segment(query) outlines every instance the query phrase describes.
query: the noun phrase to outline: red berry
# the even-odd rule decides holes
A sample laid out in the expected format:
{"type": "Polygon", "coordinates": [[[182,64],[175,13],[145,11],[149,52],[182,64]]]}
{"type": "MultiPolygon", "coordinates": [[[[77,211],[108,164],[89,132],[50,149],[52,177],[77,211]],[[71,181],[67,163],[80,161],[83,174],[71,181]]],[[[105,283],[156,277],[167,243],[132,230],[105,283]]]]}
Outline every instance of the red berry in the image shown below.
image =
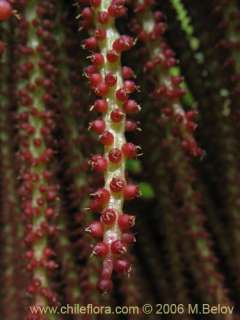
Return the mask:
{"type": "Polygon", "coordinates": [[[111,245],[111,252],[114,254],[124,254],[127,250],[126,245],[120,240],[115,240],[111,245]]]}
{"type": "Polygon", "coordinates": [[[112,111],[110,117],[111,115],[111,120],[116,123],[117,123],[121,122],[124,117],[124,113],[120,110],[122,109],[117,108],[112,111]]]}
{"type": "Polygon", "coordinates": [[[126,131],[129,132],[135,132],[133,131],[137,130],[138,126],[136,122],[131,120],[127,120],[125,126],[126,131]]]}
{"type": "Polygon", "coordinates": [[[101,155],[95,155],[91,158],[90,163],[93,169],[97,172],[102,173],[106,171],[107,167],[107,160],[101,155]]]}
{"type": "Polygon", "coordinates": [[[123,233],[122,236],[122,241],[127,244],[131,244],[135,242],[136,240],[135,236],[131,233],[123,233]]]}
{"type": "Polygon", "coordinates": [[[187,131],[191,133],[195,131],[197,127],[197,124],[193,122],[189,121],[186,123],[186,129],[189,130],[187,131]]]}
{"type": "Polygon", "coordinates": [[[164,56],[168,58],[176,57],[175,56],[175,55],[174,51],[169,48],[168,48],[164,50],[164,56]]]}
{"type": "Polygon", "coordinates": [[[105,121],[101,119],[98,119],[94,121],[90,123],[90,124],[89,128],[94,131],[94,132],[98,134],[102,134],[104,132],[106,125],[105,126],[105,121]]]}
{"type": "Polygon", "coordinates": [[[33,141],[35,147],[40,147],[42,144],[42,139],[38,138],[35,138],[33,141]]]}
{"type": "Polygon", "coordinates": [[[54,216],[54,210],[51,208],[47,208],[45,211],[45,216],[48,218],[50,218],[54,216]]]}
{"type": "Polygon", "coordinates": [[[105,24],[108,23],[109,19],[109,15],[108,12],[104,11],[102,11],[98,13],[98,20],[101,24],[105,24]]]}
{"type": "Polygon", "coordinates": [[[105,205],[109,202],[110,197],[110,193],[107,189],[101,188],[97,190],[98,191],[94,194],[94,198],[90,203],[90,205],[89,205],[92,212],[98,212],[102,210],[105,205]]]}
{"type": "Polygon", "coordinates": [[[113,287],[112,281],[108,279],[103,279],[99,281],[98,285],[98,289],[102,292],[107,292],[105,293],[111,292],[111,291],[113,287]]]}
{"type": "Polygon", "coordinates": [[[114,50],[109,50],[107,53],[107,58],[108,62],[112,63],[116,63],[114,62],[118,61],[119,57],[119,54],[114,50]]]}
{"type": "Polygon", "coordinates": [[[100,140],[100,141],[103,145],[108,146],[112,145],[114,141],[114,137],[112,133],[108,131],[106,131],[101,135],[100,140]]]}
{"type": "Polygon", "coordinates": [[[124,143],[122,147],[122,151],[125,157],[129,159],[135,158],[137,154],[137,147],[132,143],[124,143]]]}
{"type": "Polygon", "coordinates": [[[167,28],[165,23],[161,22],[157,22],[159,23],[155,23],[154,32],[155,39],[156,38],[161,37],[166,30],[166,28],[167,28]]]}
{"type": "Polygon", "coordinates": [[[137,113],[140,109],[140,107],[135,100],[130,99],[126,101],[125,102],[123,106],[125,111],[125,112],[130,114],[137,113]]]}
{"type": "Polygon", "coordinates": [[[95,37],[91,37],[86,39],[83,41],[83,46],[87,49],[92,50],[96,49],[98,44],[97,45],[97,41],[95,37]]]}
{"type": "Polygon", "coordinates": [[[31,285],[29,285],[27,289],[27,292],[32,295],[33,294],[35,294],[37,290],[37,288],[35,286],[31,285]]]}
{"type": "Polygon", "coordinates": [[[98,72],[97,71],[97,70],[95,66],[91,65],[90,65],[86,67],[84,71],[85,71],[85,72],[88,77],[93,74],[98,72]]]}
{"type": "Polygon", "coordinates": [[[186,112],[186,116],[188,121],[192,121],[196,119],[195,118],[198,116],[198,112],[194,110],[195,111],[190,111],[186,112]]]}
{"type": "Polygon", "coordinates": [[[121,102],[127,101],[128,97],[128,95],[125,89],[123,88],[121,88],[117,90],[116,93],[116,98],[121,101],[123,101],[121,102]]]}
{"type": "Polygon", "coordinates": [[[121,214],[118,219],[118,223],[119,227],[122,231],[126,231],[130,229],[130,228],[134,226],[135,222],[135,216],[125,214],[121,214]]]}
{"type": "Polygon", "coordinates": [[[160,21],[164,21],[165,19],[165,18],[164,14],[160,11],[155,11],[154,14],[154,18],[156,22],[160,21]]]}
{"type": "Polygon", "coordinates": [[[123,189],[125,185],[125,180],[120,177],[116,177],[112,178],[112,179],[110,183],[110,188],[112,192],[121,192],[123,189]]]}
{"type": "Polygon", "coordinates": [[[103,242],[101,242],[97,244],[96,245],[93,250],[93,254],[101,257],[105,257],[108,254],[109,250],[108,245],[103,242]]]}
{"type": "Polygon", "coordinates": [[[184,78],[181,76],[172,76],[171,79],[172,84],[176,86],[177,85],[178,85],[184,81],[184,78]]]}
{"type": "Polygon", "coordinates": [[[134,43],[134,41],[132,37],[125,35],[123,35],[118,38],[118,39],[113,42],[113,48],[115,51],[120,53],[124,51],[128,50],[133,47],[134,43]]]}
{"type": "Polygon", "coordinates": [[[135,198],[139,195],[139,191],[138,186],[137,186],[133,184],[128,184],[124,187],[123,191],[124,199],[129,200],[131,200],[135,198]]]}
{"type": "Polygon", "coordinates": [[[100,96],[103,97],[101,96],[106,96],[108,92],[109,88],[105,82],[101,82],[95,89],[95,91],[96,95],[100,96]]]}
{"type": "Polygon", "coordinates": [[[96,39],[100,41],[102,41],[106,39],[106,30],[104,29],[102,29],[98,28],[100,29],[96,29],[95,34],[96,39]]]}
{"type": "Polygon", "coordinates": [[[4,21],[10,18],[11,17],[13,12],[12,11],[12,7],[10,3],[8,1],[4,0],[0,0],[0,21],[4,21]]]}
{"type": "Polygon", "coordinates": [[[109,208],[105,210],[104,210],[101,215],[101,222],[107,225],[111,225],[115,222],[116,218],[117,214],[116,216],[116,211],[113,209],[109,208]]]}
{"type": "Polygon", "coordinates": [[[44,256],[46,257],[50,257],[55,255],[54,251],[50,248],[48,247],[47,246],[44,250],[44,256]]]}
{"type": "Polygon", "coordinates": [[[136,77],[133,70],[129,67],[125,66],[122,68],[122,75],[124,79],[124,80],[128,80],[129,79],[134,78],[136,77]]]}
{"type": "Polygon", "coordinates": [[[94,212],[98,212],[102,210],[103,204],[101,200],[99,199],[94,199],[90,202],[89,206],[91,211],[94,212]]]}
{"type": "Polygon", "coordinates": [[[108,158],[109,156],[109,160],[113,163],[115,163],[115,164],[120,162],[122,157],[122,153],[120,149],[116,148],[113,148],[109,153],[108,158]]]}
{"type": "Polygon", "coordinates": [[[100,223],[102,222],[96,221],[92,223],[86,228],[86,231],[90,232],[90,234],[94,237],[99,238],[103,236],[104,229],[102,224],[100,223]]]}
{"type": "Polygon", "coordinates": [[[117,81],[117,77],[110,72],[105,76],[105,81],[108,86],[111,87],[115,85],[117,81]]]}
{"type": "Polygon", "coordinates": [[[92,64],[96,67],[101,67],[104,63],[104,59],[103,55],[99,53],[96,53],[91,56],[91,60],[92,64]]]}
{"type": "Polygon", "coordinates": [[[112,1],[112,2],[108,9],[108,13],[113,17],[118,18],[116,17],[120,17],[126,14],[127,9],[124,7],[125,1],[113,0],[112,1]]]}
{"type": "Polygon", "coordinates": [[[102,82],[102,76],[98,73],[94,73],[89,75],[89,80],[91,84],[91,85],[94,89],[98,84],[102,82]]]}
{"type": "Polygon", "coordinates": [[[31,259],[34,257],[34,254],[32,250],[28,250],[25,255],[26,258],[30,260],[31,259]]]}
{"type": "Polygon", "coordinates": [[[90,24],[92,20],[93,16],[93,13],[91,9],[92,8],[86,7],[84,8],[83,9],[81,13],[82,18],[86,21],[87,21],[87,24],[90,24]]]}
{"type": "Polygon", "coordinates": [[[107,112],[108,108],[108,104],[106,100],[103,99],[99,99],[95,101],[94,105],[94,109],[98,112],[104,113],[107,112]]]}
{"type": "Polygon", "coordinates": [[[130,266],[129,262],[123,259],[117,259],[114,263],[114,270],[119,273],[126,273],[130,271],[130,266]]]}
{"type": "Polygon", "coordinates": [[[110,198],[110,193],[107,189],[101,188],[102,189],[98,189],[98,190],[95,194],[96,198],[102,205],[106,205],[108,202],[110,198]]]}
{"type": "Polygon", "coordinates": [[[129,94],[134,93],[137,89],[137,87],[134,81],[130,80],[126,80],[125,82],[124,80],[124,87],[127,93],[129,94]]]}

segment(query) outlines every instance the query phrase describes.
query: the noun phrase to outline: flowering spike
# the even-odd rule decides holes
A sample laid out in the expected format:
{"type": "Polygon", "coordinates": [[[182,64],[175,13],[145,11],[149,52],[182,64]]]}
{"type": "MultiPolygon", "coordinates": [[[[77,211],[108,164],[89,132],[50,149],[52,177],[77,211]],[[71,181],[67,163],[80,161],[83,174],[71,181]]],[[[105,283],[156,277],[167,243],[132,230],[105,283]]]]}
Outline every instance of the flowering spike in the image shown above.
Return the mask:
{"type": "MultiPolygon", "coordinates": [[[[45,306],[49,304],[56,304],[56,295],[49,287],[49,272],[56,269],[57,265],[53,259],[54,253],[49,249],[48,238],[56,234],[56,227],[50,223],[56,214],[52,208],[58,198],[57,193],[58,188],[51,179],[52,175],[49,169],[54,152],[50,143],[52,139],[51,133],[54,126],[53,114],[50,108],[54,93],[55,86],[54,82],[55,74],[53,65],[54,61],[53,49],[55,44],[50,30],[52,25],[49,21],[55,17],[54,5],[53,1],[43,1],[39,4],[36,0],[26,4],[19,28],[18,51],[19,58],[18,81],[18,88],[17,95],[19,104],[17,118],[19,127],[20,149],[18,155],[21,168],[21,183],[20,190],[23,219],[27,222],[25,238],[25,243],[31,253],[27,255],[27,270],[31,271],[29,290],[32,294],[33,304],[45,306]],[[44,41],[44,36],[48,38],[49,43],[44,41]],[[49,18],[45,15],[48,11],[49,18]]],[[[0,5],[4,2],[0,0],[0,5]]]]}
{"type": "MultiPolygon", "coordinates": [[[[86,47],[91,50],[95,50],[99,47],[99,52],[93,53],[91,59],[92,65],[91,69],[98,68],[98,74],[95,75],[95,71],[89,75],[89,80],[95,94],[105,99],[98,99],[94,104],[94,109],[99,112],[103,112],[103,119],[94,121],[90,124],[90,128],[101,136],[98,138],[104,147],[104,157],[100,158],[95,156],[91,161],[92,166],[98,171],[104,173],[105,183],[104,189],[109,192],[108,202],[103,203],[98,197],[93,200],[90,206],[92,211],[101,211],[101,221],[104,225],[103,243],[109,246],[109,252],[103,263],[103,269],[99,285],[104,292],[111,288],[111,274],[113,269],[112,264],[115,259],[114,254],[124,254],[126,250],[125,242],[121,241],[121,229],[118,224],[119,216],[122,215],[124,199],[130,200],[135,198],[139,194],[137,186],[131,184],[127,184],[125,173],[125,159],[135,157],[136,147],[132,144],[127,144],[125,136],[126,114],[134,113],[138,112],[140,108],[135,100],[129,99],[129,95],[135,92],[138,88],[132,79],[136,76],[131,68],[121,66],[121,57],[122,53],[132,48],[136,41],[131,37],[127,35],[119,35],[115,25],[115,18],[125,15],[126,11],[125,2],[117,0],[101,0],[96,7],[90,0],[91,10],[95,15],[95,39],[89,38],[84,42],[86,47]],[[104,39],[98,36],[100,29],[104,39]],[[107,165],[105,158],[109,160],[109,164],[107,165]],[[106,280],[106,270],[108,270],[108,276],[106,280]]],[[[124,269],[119,266],[116,270],[124,269]]],[[[122,226],[124,230],[128,227],[122,226]]],[[[99,248],[97,245],[97,252],[99,248]]]]}

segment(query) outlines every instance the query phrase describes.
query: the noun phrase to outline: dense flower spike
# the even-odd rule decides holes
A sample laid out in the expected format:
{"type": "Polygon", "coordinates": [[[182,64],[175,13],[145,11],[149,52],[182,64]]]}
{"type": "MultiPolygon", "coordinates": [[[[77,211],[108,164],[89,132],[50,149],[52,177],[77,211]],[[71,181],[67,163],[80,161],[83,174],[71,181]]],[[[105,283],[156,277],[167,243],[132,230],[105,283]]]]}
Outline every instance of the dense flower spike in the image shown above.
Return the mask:
{"type": "MultiPolygon", "coordinates": [[[[229,242],[233,243],[232,252],[236,252],[239,241],[239,223],[234,222],[238,215],[239,207],[239,188],[233,185],[239,170],[238,157],[239,152],[237,119],[237,99],[235,100],[234,88],[232,78],[234,72],[234,65],[226,63],[227,60],[231,60],[230,56],[229,48],[222,47],[221,43],[225,36],[224,31],[227,25],[219,22],[223,19],[221,12],[221,4],[217,5],[213,2],[210,9],[207,5],[194,8],[189,6],[188,2],[183,1],[190,14],[196,16],[196,11],[199,17],[197,20],[192,19],[194,29],[198,39],[199,47],[199,51],[204,52],[204,61],[208,61],[207,65],[200,63],[197,69],[193,66],[193,62],[196,58],[194,54],[190,51],[187,60],[181,56],[182,63],[188,65],[186,75],[193,78],[191,86],[194,93],[202,110],[202,124],[199,128],[199,132],[202,140],[205,144],[209,160],[204,165],[204,170],[213,189],[218,200],[218,204],[221,213],[218,212],[217,219],[219,226],[222,230],[220,237],[219,242],[223,240],[228,241],[232,237],[235,239],[229,242]],[[216,32],[210,34],[201,27],[201,17],[206,16],[206,12],[211,12],[205,24],[210,28],[217,26],[216,32]],[[196,72],[203,75],[197,80],[191,76],[196,72]],[[203,69],[208,73],[208,82],[203,81],[204,78],[203,69]],[[207,101],[203,98],[204,95],[209,93],[207,101]],[[229,222],[229,228],[226,228],[226,218],[229,222]],[[209,165],[216,170],[208,171],[209,165]],[[226,88],[226,93],[224,96],[222,88],[226,88]],[[211,130],[209,130],[207,123],[211,124],[211,130]],[[215,153],[216,148],[221,152],[215,153]],[[223,191],[222,185],[226,186],[223,191]],[[219,48],[222,48],[220,54],[219,48]],[[203,86],[199,85],[203,82],[203,86]]],[[[237,271],[239,263],[238,258],[233,260],[224,246],[219,247],[225,257],[226,264],[232,279],[232,283],[236,285],[237,292],[239,292],[239,275],[237,271]]],[[[232,6],[232,2],[229,2],[230,10],[236,11],[232,6]]],[[[226,14],[230,13],[227,8],[226,14]]],[[[215,229],[215,222],[212,227],[215,229]]],[[[232,23],[235,24],[233,19],[232,23]]]]}
{"type": "MultiPolygon", "coordinates": [[[[239,24],[238,18],[240,14],[240,10],[236,5],[236,1],[222,1],[218,3],[214,3],[212,9],[213,13],[212,15],[214,20],[218,21],[218,36],[217,38],[218,42],[214,51],[215,56],[218,57],[219,68],[223,74],[223,78],[229,91],[229,93],[225,99],[224,103],[228,102],[231,112],[229,121],[223,124],[224,130],[226,132],[225,139],[229,141],[226,146],[228,153],[237,153],[238,151],[239,128],[236,126],[236,139],[232,138],[228,139],[232,130],[232,119],[234,124],[238,118],[239,120],[239,111],[237,107],[239,96],[239,79],[240,65],[238,57],[240,40],[238,36],[239,24]],[[218,55],[219,46],[224,53],[223,57],[218,55]]],[[[238,217],[239,205],[238,201],[239,197],[239,190],[230,186],[226,191],[226,206],[229,206],[232,216],[231,233],[234,238],[235,245],[233,249],[235,253],[240,242],[238,217]]],[[[229,160],[229,164],[226,169],[226,179],[233,181],[237,173],[238,175],[239,168],[238,159],[237,162],[234,158],[229,160]]],[[[240,264],[240,259],[236,263],[240,264]]]]}
{"type": "MultiPolygon", "coordinates": [[[[103,190],[98,190],[94,196],[91,209],[97,211],[102,210],[101,215],[101,223],[94,222],[86,229],[95,237],[103,237],[103,242],[95,246],[94,253],[101,256],[105,256],[101,278],[99,284],[99,288],[104,291],[108,291],[112,288],[111,277],[113,267],[109,266],[115,263],[115,255],[124,254],[127,249],[121,240],[122,235],[121,231],[122,229],[118,222],[120,216],[122,215],[124,199],[129,200],[136,198],[139,194],[137,186],[126,183],[125,168],[125,162],[127,158],[132,158],[136,156],[136,146],[126,142],[124,133],[125,129],[126,114],[134,113],[138,112],[140,108],[135,100],[129,99],[129,95],[134,92],[137,88],[134,81],[130,80],[125,80],[127,72],[131,77],[133,73],[130,68],[125,68],[125,78],[122,72],[121,59],[122,53],[130,49],[134,46],[134,39],[127,35],[119,35],[115,25],[115,18],[125,15],[126,12],[125,3],[113,0],[109,1],[102,0],[97,3],[90,2],[91,6],[87,10],[93,12],[95,28],[96,26],[95,36],[85,40],[83,46],[94,51],[99,47],[99,52],[93,52],[90,58],[92,63],[91,67],[98,72],[87,74],[91,86],[95,94],[102,98],[94,103],[94,109],[99,112],[103,112],[103,118],[91,122],[89,128],[99,135],[99,139],[104,147],[104,156],[98,155],[94,155],[90,161],[90,165],[95,171],[104,173],[105,181],[105,186],[103,190]],[[104,191],[106,196],[99,194],[104,191]]],[[[135,223],[129,223],[132,227],[135,223]]]]}
{"type": "MultiPolygon", "coordinates": [[[[198,193],[194,191],[192,184],[195,178],[193,170],[189,164],[188,159],[182,154],[181,150],[177,151],[175,147],[173,158],[173,149],[171,139],[168,141],[164,141],[163,150],[164,148],[164,160],[167,158],[169,159],[167,163],[171,166],[172,170],[169,179],[165,176],[166,168],[159,169],[156,182],[160,179],[164,179],[169,185],[169,189],[173,188],[175,190],[169,205],[169,199],[163,200],[161,206],[165,207],[167,205],[168,211],[172,210],[173,219],[177,222],[177,219],[183,219],[187,222],[185,226],[182,220],[180,223],[182,227],[181,232],[185,233],[185,237],[180,236],[181,239],[184,238],[182,244],[186,253],[186,259],[190,261],[189,266],[195,265],[197,263],[203,266],[199,269],[193,266],[191,272],[192,272],[194,277],[203,279],[208,274],[210,280],[209,284],[202,282],[198,289],[201,295],[211,303],[222,303],[231,304],[227,291],[224,286],[225,285],[223,277],[218,272],[217,260],[212,250],[212,242],[204,224],[204,214],[201,207],[201,199],[198,193]],[[182,206],[177,205],[178,200],[182,202],[182,206]],[[190,249],[191,245],[195,246],[193,250],[190,249]],[[220,296],[219,295],[220,290],[222,292],[220,296]]],[[[163,196],[165,192],[169,192],[166,187],[158,187],[159,191],[164,191],[163,196]]],[[[157,160],[159,166],[165,162],[159,157],[157,160]]],[[[149,159],[151,163],[148,163],[149,168],[153,165],[152,160],[149,159]]],[[[169,243],[173,246],[173,240],[169,243]]]]}
{"type": "Polygon", "coordinates": [[[26,286],[26,277],[23,263],[21,258],[24,253],[23,236],[23,227],[20,215],[20,211],[19,200],[17,190],[16,172],[14,148],[16,147],[13,139],[14,135],[14,129],[12,115],[12,104],[16,102],[12,94],[12,89],[10,85],[14,80],[14,76],[11,69],[7,67],[12,61],[12,43],[8,42],[12,33],[9,24],[0,27],[4,37],[8,44],[1,61],[1,69],[0,84],[1,92],[0,115],[0,155],[1,189],[2,190],[0,203],[1,207],[1,221],[2,229],[0,242],[2,247],[1,260],[0,269],[1,267],[1,289],[5,293],[2,297],[1,316],[6,318],[17,319],[18,314],[23,314],[26,305],[23,299],[26,293],[22,291],[22,287],[26,286]],[[8,308],[8,304],[12,302],[12,308],[8,308]],[[18,250],[14,250],[17,246],[18,250]]]}
{"type": "MultiPolygon", "coordinates": [[[[164,36],[167,26],[164,14],[160,11],[153,13],[149,2],[138,1],[135,7],[136,17],[131,24],[133,30],[137,33],[139,38],[145,45],[142,49],[143,60],[145,72],[150,74],[152,77],[151,81],[154,88],[152,94],[156,106],[160,106],[162,115],[163,121],[168,121],[169,125],[169,130],[180,139],[182,146],[186,153],[192,156],[198,157],[202,155],[203,151],[198,145],[192,133],[196,130],[197,126],[195,119],[197,115],[197,111],[191,111],[185,112],[180,99],[185,95],[186,91],[181,85],[184,79],[178,75],[173,75],[171,70],[177,65],[175,54],[166,41],[164,36]],[[147,60],[146,60],[146,52],[147,54],[147,60]]],[[[135,111],[134,105],[128,107],[131,113],[135,111]]]]}
{"type": "MultiPolygon", "coordinates": [[[[191,204],[191,209],[192,215],[196,209],[196,217],[193,217],[192,224],[194,227],[194,234],[196,233],[196,237],[193,238],[196,242],[196,246],[200,252],[201,251],[200,256],[203,264],[209,265],[204,269],[212,269],[212,282],[214,283],[213,288],[218,287],[218,290],[215,291],[211,286],[207,289],[209,292],[209,301],[218,301],[219,297],[217,292],[222,291],[222,298],[223,303],[231,303],[226,292],[224,288],[224,283],[219,281],[219,277],[214,262],[214,258],[210,257],[212,254],[211,249],[211,243],[205,230],[202,221],[203,218],[198,217],[201,215],[200,208],[195,208],[199,206],[198,200],[195,196],[194,191],[190,191],[191,189],[191,184],[190,179],[187,185],[188,190],[185,189],[182,196],[188,195],[187,198],[186,203],[191,204]],[[209,257],[206,262],[205,260],[205,256],[209,257]],[[213,260],[212,266],[209,260],[212,262],[213,260]],[[190,201],[191,196],[192,196],[192,200],[190,201]],[[195,230],[199,230],[197,233],[195,230]]],[[[176,184],[177,191],[176,192],[176,196],[178,199],[179,194],[184,187],[184,181],[187,181],[187,177],[189,170],[185,167],[181,170],[181,165],[183,166],[184,163],[183,158],[178,158],[181,153],[176,149],[178,148],[176,145],[174,156],[175,154],[176,162],[177,174],[176,181],[180,180],[176,184]],[[186,175],[185,177],[182,175],[186,175]]],[[[173,141],[177,138],[170,138],[171,133],[175,137],[174,132],[170,131],[167,136],[166,141],[164,141],[164,147],[168,146],[173,148],[173,141]]],[[[148,22],[153,20],[154,16],[147,12],[148,22]]],[[[147,9],[142,6],[136,9],[139,10],[142,12],[147,9]]],[[[177,84],[182,79],[175,78],[173,82],[177,84]]],[[[161,95],[168,88],[161,87],[161,95]]],[[[174,112],[174,110],[167,110],[166,114],[170,114],[174,112]]],[[[188,117],[190,120],[193,115],[189,113],[188,117]]],[[[164,127],[164,123],[161,123],[160,129],[164,127]]],[[[172,172],[174,171],[173,163],[171,166],[172,172]]],[[[185,203],[183,199],[180,199],[181,203],[185,203]]],[[[170,155],[170,159],[174,159],[174,157],[170,155]]],[[[151,163],[149,168],[154,167],[151,163]]],[[[180,119],[180,123],[184,119],[180,119]]],[[[172,56],[171,52],[168,53],[172,56]]],[[[143,27],[144,25],[144,20],[143,21],[143,27]]],[[[161,17],[161,14],[158,15],[161,17]]]]}
{"type": "MultiPolygon", "coordinates": [[[[53,102],[52,94],[54,85],[53,80],[55,75],[55,71],[52,65],[51,54],[48,50],[48,43],[52,41],[48,26],[52,27],[52,23],[50,19],[54,17],[54,1],[47,2],[43,1],[39,6],[37,1],[33,1],[24,8],[19,28],[19,42],[18,51],[20,64],[18,71],[18,76],[19,82],[17,95],[18,95],[19,108],[17,117],[20,130],[20,141],[21,147],[18,154],[21,168],[21,183],[20,187],[21,203],[23,217],[26,222],[26,228],[25,243],[28,248],[28,253],[26,256],[26,268],[30,274],[30,282],[27,290],[32,296],[32,304],[43,306],[56,303],[56,294],[50,289],[49,278],[49,273],[55,270],[57,266],[53,259],[53,254],[48,254],[46,250],[49,246],[48,241],[48,236],[53,236],[56,232],[56,228],[51,222],[56,214],[55,209],[55,202],[57,199],[57,186],[52,183],[52,174],[49,163],[52,161],[54,150],[48,145],[51,141],[51,132],[54,126],[53,117],[50,107],[53,102]],[[35,65],[33,63],[34,59],[36,59],[35,65]]],[[[34,314],[29,314],[28,319],[34,319],[34,314]]]]}

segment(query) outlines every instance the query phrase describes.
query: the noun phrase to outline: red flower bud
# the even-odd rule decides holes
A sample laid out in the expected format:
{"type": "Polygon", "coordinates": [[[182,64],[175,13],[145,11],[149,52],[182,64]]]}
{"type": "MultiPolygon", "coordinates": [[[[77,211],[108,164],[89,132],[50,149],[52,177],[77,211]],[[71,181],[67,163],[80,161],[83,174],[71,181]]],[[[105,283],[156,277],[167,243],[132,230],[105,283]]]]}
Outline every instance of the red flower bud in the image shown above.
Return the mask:
{"type": "Polygon", "coordinates": [[[130,266],[129,262],[123,259],[117,259],[114,263],[114,270],[119,273],[126,273],[130,271],[130,266]]]}
{"type": "Polygon", "coordinates": [[[11,17],[13,12],[12,11],[12,7],[10,3],[8,2],[10,1],[5,0],[1,0],[0,3],[0,21],[4,21],[10,18],[11,17]]]}
{"type": "Polygon", "coordinates": [[[90,164],[95,171],[101,173],[105,172],[107,168],[107,160],[101,155],[95,155],[91,158],[90,163],[90,164]]]}
{"type": "Polygon", "coordinates": [[[110,151],[108,156],[110,161],[113,163],[115,163],[115,164],[120,162],[122,158],[122,154],[121,150],[120,150],[116,148],[115,148],[110,151]]]}
{"type": "Polygon", "coordinates": [[[124,143],[122,147],[122,151],[125,157],[129,159],[135,158],[137,154],[137,147],[132,143],[124,143]]]}
{"type": "Polygon", "coordinates": [[[107,85],[111,87],[115,85],[117,81],[117,77],[110,72],[105,76],[105,81],[107,85]]]}
{"type": "Polygon", "coordinates": [[[135,100],[130,99],[126,101],[125,100],[124,107],[125,112],[130,114],[139,112],[140,108],[140,107],[135,100]]]}
{"type": "Polygon", "coordinates": [[[107,53],[107,58],[108,62],[112,63],[116,63],[114,62],[118,61],[119,57],[119,54],[114,50],[109,50],[107,53]]]}
{"type": "Polygon", "coordinates": [[[127,249],[125,244],[120,240],[118,240],[114,241],[111,245],[111,252],[114,254],[122,254],[126,253],[127,249]]]}
{"type": "Polygon", "coordinates": [[[104,145],[108,146],[112,144],[113,144],[114,138],[112,133],[108,131],[106,131],[101,135],[100,140],[100,142],[104,145]]]}
{"type": "Polygon", "coordinates": [[[97,99],[99,100],[96,100],[94,104],[94,108],[97,112],[101,112],[102,113],[107,112],[108,108],[108,104],[106,100],[102,99],[97,99]]]}
{"type": "Polygon", "coordinates": [[[96,49],[98,44],[97,45],[97,41],[95,37],[91,37],[89,38],[84,40],[83,42],[83,46],[87,49],[92,50],[96,49]]]}
{"type": "Polygon", "coordinates": [[[125,185],[125,180],[120,177],[116,177],[112,178],[112,179],[110,183],[110,188],[112,192],[121,192],[123,189],[125,185]]]}
{"type": "Polygon", "coordinates": [[[109,247],[103,242],[101,242],[97,244],[96,245],[93,250],[93,254],[101,257],[105,257],[108,253],[109,251],[109,247]]]}
{"type": "Polygon", "coordinates": [[[102,222],[96,221],[92,223],[86,228],[87,233],[88,232],[90,232],[90,233],[93,237],[100,238],[103,236],[104,229],[101,223],[102,222]]]}
{"type": "Polygon", "coordinates": [[[128,50],[133,47],[134,43],[134,41],[132,37],[125,35],[123,35],[118,38],[118,39],[113,42],[113,48],[115,51],[120,53],[124,51],[128,50]]]}
{"type": "Polygon", "coordinates": [[[123,192],[124,198],[127,200],[131,200],[137,197],[138,195],[139,197],[139,191],[138,186],[137,186],[133,184],[128,184],[124,187],[123,192]]]}
{"type": "Polygon", "coordinates": [[[111,120],[116,123],[121,122],[124,117],[124,113],[121,111],[122,110],[117,108],[111,112],[111,120]]]}
{"type": "Polygon", "coordinates": [[[90,123],[90,124],[89,128],[93,131],[98,134],[102,134],[104,132],[106,125],[105,126],[105,121],[101,119],[98,119],[94,121],[90,123]]]}
{"type": "Polygon", "coordinates": [[[117,215],[115,210],[110,208],[106,209],[102,212],[101,217],[101,222],[107,225],[111,225],[115,222],[116,218],[117,215]]]}
{"type": "Polygon", "coordinates": [[[121,214],[120,216],[119,214],[118,223],[119,227],[122,231],[126,231],[130,229],[130,228],[134,226],[135,222],[135,216],[125,214],[121,214]]]}
{"type": "Polygon", "coordinates": [[[99,67],[101,67],[104,63],[104,59],[103,55],[99,53],[96,53],[91,56],[91,61],[94,66],[98,68],[99,67]]]}

